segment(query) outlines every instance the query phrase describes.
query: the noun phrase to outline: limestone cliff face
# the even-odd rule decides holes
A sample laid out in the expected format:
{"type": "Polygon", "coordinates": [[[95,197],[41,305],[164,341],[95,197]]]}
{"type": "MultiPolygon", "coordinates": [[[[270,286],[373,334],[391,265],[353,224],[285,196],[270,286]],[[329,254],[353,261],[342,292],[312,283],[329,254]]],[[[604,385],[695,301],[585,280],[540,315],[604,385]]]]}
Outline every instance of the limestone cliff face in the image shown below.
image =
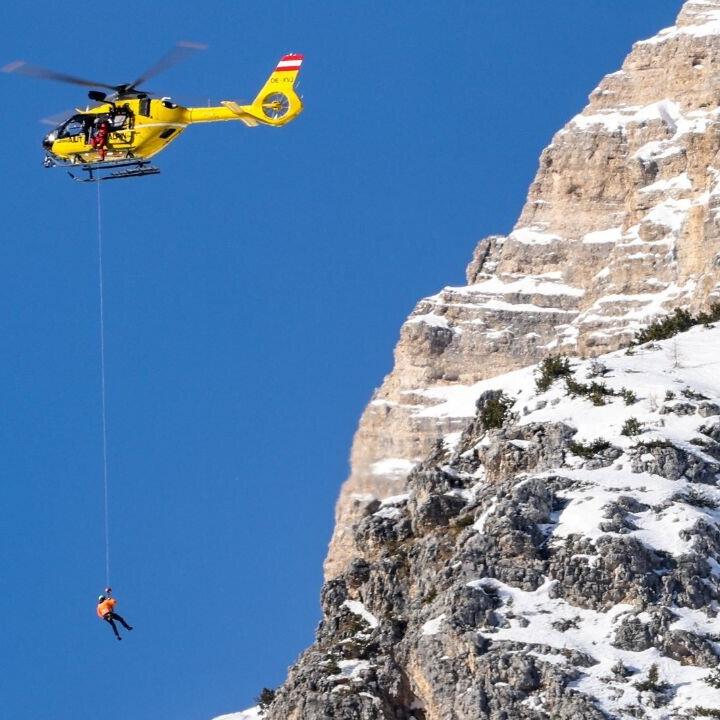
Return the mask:
{"type": "Polygon", "coordinates": [[[236,715],[239,720],[679,720],[720,716],[720,324],[707,322],[673,338],[622,350],[642,327],[677,306],[696,312],[720,300],[720,0],[689,0],[675,25],[634,46],[620,71],[605,78],[591,96],[589,106],[559,131],[541,157],[540,167],[517,225],[507,237],[493,236],[480,242],[468,267],[466,287],[449,287],[419,303],[402,328],[393,368],[363,415],[353,446],[352,475],[342,490],[322,594],[323,617],[314,644],[300,657],[270,703],[236,715]],[[568,357],[533,365],[550,354],[568,357]]]}
{"type": "Polygon", "coordinates": [[[401,492],[410,469],[425,457],[438,437],[463,430],[469,420],[450,405],[442,415],[431,410],[447,389],[461,390],[477,382],[528,365],[555,351],[590,357],[620,347],[653,318],[677,306],[698,310],[720,294],[720,0],[689,0],[682,9],[676,25],[633,47],[621,70],[604,78],[585,109],[558,132],[540,158],[540,165],[517,225],[507,237],[493,236],[480,242],[468,267],[466,287],[448,287],[420,302],[402,327],[394,366],[362,416],[352,449],[350,477],[343,486],[336,512],[336,527],[325,566],[329,579],[342,571],[352,556],[353,525],[371,502],[401,492]]]}

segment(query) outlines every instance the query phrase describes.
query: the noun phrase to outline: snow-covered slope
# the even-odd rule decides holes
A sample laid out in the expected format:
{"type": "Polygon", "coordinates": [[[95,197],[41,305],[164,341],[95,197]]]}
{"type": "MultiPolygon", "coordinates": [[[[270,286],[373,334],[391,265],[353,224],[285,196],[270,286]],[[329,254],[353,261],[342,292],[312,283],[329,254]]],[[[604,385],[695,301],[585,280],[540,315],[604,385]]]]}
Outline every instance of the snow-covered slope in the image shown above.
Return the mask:
{"type": "Polygon", "coordinates": [[[433,389],[422,412],[443,427],[444,416],[467,417],[465,431],[446,433],[441,445],[409,475],[406,493],[372,504],[353,534],[355,558],[344,573],[323,588],[324,619],[315,645],[301,659],[265,715],[269,720],[340,718],[428,720],[646,718],[650,720],[720,716],[720,691],[706,682],[720,655],[720,489],[720,327],[698,326],[671,339],[605,355],[598,359],[558,362],[546,389],[537,389],[543,366],[533,366],[469,386],[433,389]]]}
{"type": "Polygon", "coordinates": [[[215,718],[214,720],[259,720],[263,717],[258,706],[242,712],[223,715],[215,718]]]}
{"type": "MultiPolygon", "coordinates": [[[[705,527],[716,533],[719,519],[720,493],[717,487],[720,427],[720,329],[696,328],[671,340],[605,356],[599,361],[573,362],[573,375],[583,383],[600,382],[616,394],[597,407],[585,397],[570,397],[562,379],[556,381],[548,392],[538,393],[535,387],[538,368],[529,368],[467,388],[432,392],[442,403],[425,412],[442,417],[445,413],[473,415],[474,402],[485,389],[502,389],[515,401],[511,410],[519,415],[519,427],[537,423],[563,423],[577,430],[573,440],[587,448],[602,441],[617,451],[608,455],[607,449],[588,459],[568,452],[562,466],[548,469],[536,477],[549,477],[559,472],[570,482],[558,495],[564,504],[542,529],[551,546],[575,537],[594,542],[609,535],[635,539],[651,551],[666,553],[670,562],[680,563],[698,550],[709,566],[711,576],[704,578],[713,600],[699,607],[664,605],[669,614],[665,632],[684,631],[709,640],[707,650],[720,651],[720,622],[717,599],[720,558],[706,555],[705,527]],[[638,435],[623,434],[623,428],[635,419],[639,424],[638,435]],[[616,513],[622,519],[612,525],[616,513]]],[[[553,594],[557,581],[549,577],[536,590],[528,592],[485,577],[470,583],[495,590],[503,601],[499,613],[523,618],[510,620],[487,637],[546,646],[564,655],[572,649],[597,659],[572,686],[594,697],[602,708],[625,718],[641,697],[634,683],[614,676],[613,669],[619,661],[639,678],[645,678],[652,664],[657,664],[660,680],[669,683],[673,699],[662,708],[645,707],[643,718],[669,718],[698,706],[715,709],[720,717],[720,692],[703,682],[708,670],[688,663],[689,656],[672,659],[655,646],[639,652],[617,647],[618,629],[629,619],[647,625],[653,617],[632,601],[592,610],[581,607],[553,594]]],[[[497,502],[489,497],[481,514],[485,523],[497,502]]],[[[598,560],[598,555],[587,553],[581,559],[590,565],[598,560]]],[[[570,662],[553,653],[544,657],[551,662],[570,662]]],[[[632,579],[628,578],[628,596],[632,595],[632,579]]],[[[491,442],[486,435],[479,445],[491,442]]],[[[456,443],[456,435],[446,439],[456,443]]]]}

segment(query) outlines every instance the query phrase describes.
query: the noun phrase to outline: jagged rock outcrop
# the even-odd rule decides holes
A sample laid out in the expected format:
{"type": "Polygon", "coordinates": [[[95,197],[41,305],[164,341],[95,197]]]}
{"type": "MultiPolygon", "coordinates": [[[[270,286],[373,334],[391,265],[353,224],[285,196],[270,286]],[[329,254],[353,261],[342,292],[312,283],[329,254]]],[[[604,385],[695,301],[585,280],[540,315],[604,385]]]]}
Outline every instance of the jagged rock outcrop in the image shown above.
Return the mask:
{"type": "Polygon", "coordinates": [[[466,386],[533,363],[559,348],[570,354],[594,355],[620,347],[652,318],[677,305],[695,311],[717,298],[720,279],[720,110],[720,0],[692,0],[685,4],[675,26],[635,45],[620,71],[607,76],[591,94],[588,106],[557,133],[540,158],[540,166],[517,224],[508,237],[494,236],[481,241],[467,270],[467,286],[451,287],[420,301],[402,328],[395,352],[395,366],[363,414],[353,445],[350,477],[343,487],[336,511],[336,527],[326,563],[326,577],[340,573],[350,558],[353,526],[369,501],[398,493],[410,469],[426,455],[439,435],[462,431],[468,419],[449,406],[444,414],[432,411],[445,389],[466,386]]]}
{"type": "Polygon", "coordinates": [[[640,329],[675,306],[696,312],[720,298],[720,0],[689,0],[675,25],[634,46],[621,71],[605,77],[583,112],[571,120],[545,151],[518,223],[507,237],[493,236],[480,243],[467,270],[467,286],[447,288],[421,301],[403,326],[393,369],[364,413],[352,448],[352,475],[342,490],[322,594],[323,618],[314,644],[301,656],[267,708],[238,715],[238,720],[651,720],[720,717],[720,573],[720,327],[700,325],[676,338],[621,351],[640,329]],[[560,352],[569,358],[553,366],[532,364],[560,352]]]}
{"type": "Polygon", "coordinates": [[[617,352],[598,361],[574,361],[553,375],[548,366],[530,367],[480,384],[467,393],[476,413],[461,435],[448,433],[410,473],[402,494],[368,504],[353,530],[352,559],[341,573],[325,583],[322,593],[323,616],[314,645],[300,658],[262,717],[266,720],[621,720],[628,718],[667,720],[720,715],[720,690],[707,682],[720,661],[720,468],[709,451],[718,447],[720,416],[706,417],[700,409],[720,402],[720,375],[717,371],[720,328],[699,326],[675,339],[617,352]],[[689,407],[680,414],[666,411],[677,407],[679,395],[689,407]],[[588,391],[602,377],[602,395],[588,391]],[[680,348],[685,364],[673,359],[680,348]]]}

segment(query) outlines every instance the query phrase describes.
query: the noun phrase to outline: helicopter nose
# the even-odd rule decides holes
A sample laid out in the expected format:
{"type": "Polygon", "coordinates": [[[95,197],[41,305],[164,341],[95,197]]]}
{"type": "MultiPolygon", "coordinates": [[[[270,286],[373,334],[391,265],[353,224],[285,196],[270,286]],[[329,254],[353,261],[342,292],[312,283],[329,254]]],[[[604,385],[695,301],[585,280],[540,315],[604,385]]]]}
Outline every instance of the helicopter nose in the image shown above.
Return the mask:
{"type": "Polygon", "coordinates": [[[54,142],[57,138],[57,130],[53,130],[45,136],[43,140],[42,145],[45,150],[50,150],[54,142]]]}

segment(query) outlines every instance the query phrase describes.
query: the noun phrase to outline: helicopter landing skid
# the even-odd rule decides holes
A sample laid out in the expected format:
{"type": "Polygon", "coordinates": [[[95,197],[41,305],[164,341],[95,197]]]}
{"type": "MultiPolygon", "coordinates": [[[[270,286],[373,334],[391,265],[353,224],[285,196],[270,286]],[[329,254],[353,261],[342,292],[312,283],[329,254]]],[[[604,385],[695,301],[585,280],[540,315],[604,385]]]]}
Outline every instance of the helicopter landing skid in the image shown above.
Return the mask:
{"type": "Polygon", "coordinates": [[[79,177],[68,170],[68,174],[75,181],[84,183],[144,176],[158,174],[160,173],[160,169],[152,165],[149,161],[128,160],[97,163],[91,163],[80,165],[79,168],[87,173],[87,177],[79,177]]]}

